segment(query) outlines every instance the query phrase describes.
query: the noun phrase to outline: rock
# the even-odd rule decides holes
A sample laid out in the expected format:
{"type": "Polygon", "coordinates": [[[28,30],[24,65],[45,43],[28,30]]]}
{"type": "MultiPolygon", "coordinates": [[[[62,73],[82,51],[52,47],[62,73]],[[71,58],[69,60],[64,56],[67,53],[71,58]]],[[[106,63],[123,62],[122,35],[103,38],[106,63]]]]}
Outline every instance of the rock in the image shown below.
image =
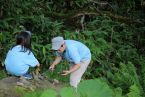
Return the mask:
{"type": "Polygon", "coordinates": [[[59,81],[56,79],[53,80],[55,84],[59,84],[59,81]]]}

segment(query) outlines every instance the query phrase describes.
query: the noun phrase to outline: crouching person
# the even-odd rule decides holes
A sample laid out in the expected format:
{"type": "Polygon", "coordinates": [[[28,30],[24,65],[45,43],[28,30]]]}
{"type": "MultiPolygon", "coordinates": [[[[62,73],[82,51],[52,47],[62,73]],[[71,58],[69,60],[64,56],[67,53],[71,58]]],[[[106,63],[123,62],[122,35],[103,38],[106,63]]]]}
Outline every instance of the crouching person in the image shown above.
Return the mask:
{"type": "Polygon", "coordinates": [[[58,63],[59,63],[62,58],[63,58],[69,61],[70,63],[70,69],[68,70],[63,71],[63,74],[61,75],[66,75],[70,74],[70,85],[76,88],[77,88],[78,85],[81,79],[89,64],[91,59],[91,54],[89,48],[80,42],[79,41],[71,40],[64,40],[63,37],[54,37],[52,40],[52,49],[56,51],[56,55],[57,55],[54,61],[50,67],[48,68],[52,70],[53,70],[58,63]]]}
{"type": "Polygon", "coordinates": [[[31,45],[31,32],[29,31],[22,31],[17,35],[16,40],[16,45],[11,48],[8,52],[5,60],[5,66],[8,73],[12,75],[17,76],[23,77],[27,79],[32,79],[32,75],[28,73],[29,67],[39,67],[40,65],[38,61],[35,57],[33,53],[32,54],[31,45]]]}

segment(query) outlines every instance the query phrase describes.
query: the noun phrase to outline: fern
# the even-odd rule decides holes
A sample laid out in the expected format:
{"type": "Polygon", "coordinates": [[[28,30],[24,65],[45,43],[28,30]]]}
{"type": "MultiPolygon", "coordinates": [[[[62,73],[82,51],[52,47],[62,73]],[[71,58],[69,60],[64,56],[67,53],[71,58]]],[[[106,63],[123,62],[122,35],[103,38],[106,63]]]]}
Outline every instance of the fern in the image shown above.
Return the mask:
{"type": "MultiPolygon", "coordinates": [[[[140,92],[142,92],[142,88],[138,78],[138,76],[136,72],[136,70],[134,66],[131,62],[127,62],[129,63],[127,64],[120,63],[120,71],[119,69],[118,73],[115,74],[115,79],[118,85],[124,89],[125,90],[129,88],[127,87],[133,86],[131,85],[136,84],[139,89],[140,92]]],[[[123,91],[126,92],[128,91],[123,91]]]]}
{"type": "MultiPolygon", "coordinates": [[[[139,62],[141,66],[140,70],[141,69],[140,73],[141,71],[141,78],[140,79],[142,83],[143,90],[145,91],[145,66],[145,60],[141,57],[139,62]]],[[[144,93],[143,95],[145,96],[145,92],[144,93]]]]}
{"type": "Polygon", "coordinates": [[[114,91],[113,97],[124,97],[122,94],[122,89],[118,87],[119,88],[115,88],[114,91]]]}
{"type": "Polygon", "coordinates": [[[137,85],[133,84],[135,85],[133,85],[130,87],[130,91],[127,95],[127,97],[141,97],[141,93],[140,90],[137,85]]]}

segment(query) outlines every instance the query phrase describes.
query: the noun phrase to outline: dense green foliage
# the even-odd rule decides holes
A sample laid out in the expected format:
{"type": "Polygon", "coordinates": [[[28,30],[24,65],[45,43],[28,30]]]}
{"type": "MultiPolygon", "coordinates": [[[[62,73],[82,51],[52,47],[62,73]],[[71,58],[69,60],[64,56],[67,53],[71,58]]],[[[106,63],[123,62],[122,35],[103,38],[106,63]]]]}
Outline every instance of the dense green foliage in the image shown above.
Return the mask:
{"type": "MultiPolygon", "coordinates": [[[[64,36],[65,39],[73,39],[78,40],[86,44],[90,48],[92,55],[92,60],[87,72],[85,74],[84,79],[90,79],[99,78],[107,82],[114,92],[114,97],[144,97],[145,85],[145,58],[144,54],[145,46],[144,47],[145,39],[145,21],[144,17],[145,3],[143,0],[105,0],[106,2],[99,0],[0,0],[0,62],[3,63],[7,53],[11,46],[15,44],[15,37],[18,32],[25,28],[26,29],[32,31],[32,48],[35,55],[38,59],[42,65],[41,68],[41,72],[46,74],[51,77],[57,78],[63,81],[67,80],[57,74],[63,69],[67,67],[68,62],[63,62],[56,68],[56,72],[53,73],[45,72],[48,67],[52,63],[54,55],[51,49],[51,38],[59,35],[64,36]]],[[[0,77],[2,78],[7,75],[5,75],[2,69],[0,77]]]]}

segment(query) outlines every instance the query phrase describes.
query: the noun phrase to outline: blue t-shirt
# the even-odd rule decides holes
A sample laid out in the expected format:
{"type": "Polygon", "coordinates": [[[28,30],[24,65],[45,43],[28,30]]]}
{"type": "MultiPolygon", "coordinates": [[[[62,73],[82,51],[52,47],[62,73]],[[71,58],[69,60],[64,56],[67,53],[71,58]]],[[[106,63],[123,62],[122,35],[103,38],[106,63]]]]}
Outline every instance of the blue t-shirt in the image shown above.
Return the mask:
{"type": "Polygon", "coordinates": [[[13,75],[20,76],[28,72],[29,67],[34,67],[38,64],[39,64],[38,60],[37,60],[31,51],[30,53],[28,49],[27,52],[23,52],[21,51],[22,47],[21,45],[18,45],[14,47],[10,50],[9,51],[6,57],[5,62],[6,70],[13,75]]]}
{"type": "Polygon", "coordinates": [[[79,41],[71,40],[65,40],[66,48],[65,52],[62,54],[59,53],[56,55],[61,56],[66,59],[71,63],[76,64],[80,63],[81,61],[90,60],[91,58],[91,54],[89,48],[80,42],[79,41]]]}

